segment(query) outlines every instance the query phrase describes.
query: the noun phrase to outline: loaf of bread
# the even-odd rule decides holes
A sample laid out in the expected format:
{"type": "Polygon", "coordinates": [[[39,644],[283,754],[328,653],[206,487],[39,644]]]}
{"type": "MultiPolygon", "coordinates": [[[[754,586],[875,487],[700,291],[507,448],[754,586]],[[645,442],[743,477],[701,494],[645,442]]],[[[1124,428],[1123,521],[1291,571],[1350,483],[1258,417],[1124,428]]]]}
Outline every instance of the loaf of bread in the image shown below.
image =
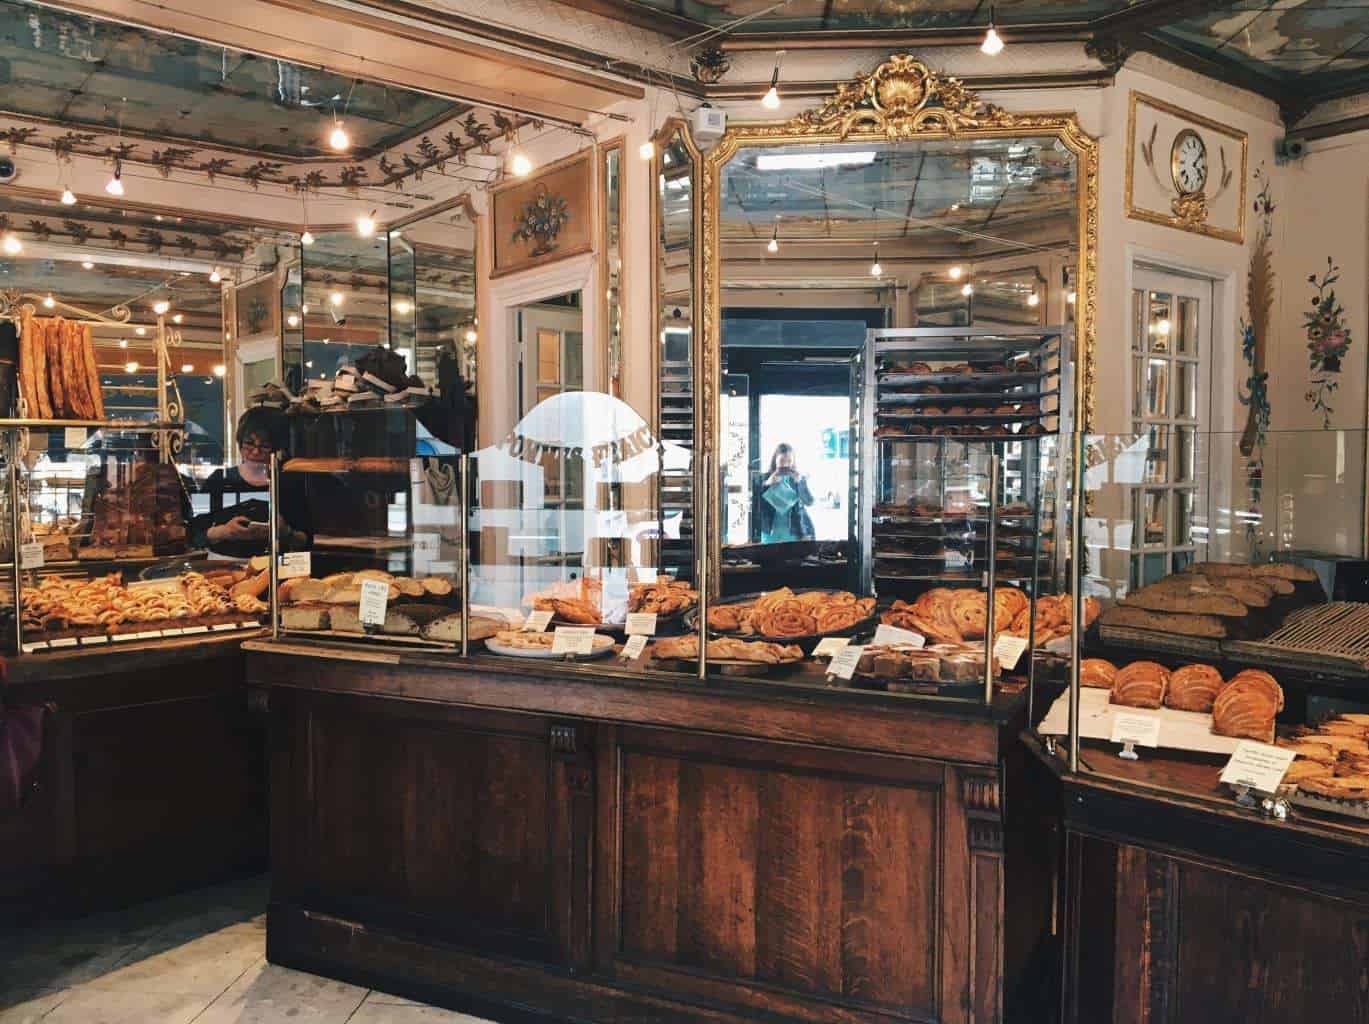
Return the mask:
{"type": "Polygon", "coordinates": [[[328,608],[317,606],[307,606],[296,605],[281,608],[281,625],[288,630],[326,630],[330,628],[330,616],[328,608]]]}
{"type": "Polygon", "coordinates": [[[32,327],[32,342],[29,349],[32,366],[32,376],[33,392],[30,403],[30,416],[45,419],[52,419],[54,414],[49,395],[47,359],[47,347],[48,321],[42,318],[35,318],[31,321],[32,327]]]}
{"type": "Polygon", "coordinates": [[[95,350],[91,325],[86,324],[81,327],[81,350],[84,370],[91,407],[92,417],[103,420],[106,416],[100,375],[95,350]]]}
{"type": "Polygon", "coordinates": [[[1230,590],[1182,580],[1173,583],[1165,582],[1143,588],[1128,595],[1119,602],[1122,606],[1168,613],[1200,614],[1240,618],[1249,614],[1249,606],[1230,590]]]}
{"type": "Polygon", "coordinates": [[[1112,689],[1118,669],[1113,663],[1104,659],[1094,658],[1086,658],[1080,662],[1080,682],[1082,686],[1091,688],[1112,689]]]}
{"type": "Polygon", "coordinates": [[[1168,707],[1178,710],[1207,713],[1211,711],[1216,697],[1224,684],[1223,678],[1218,670],[1212,666],[1204,664],[1185,665],[1171,673],[1165,702],[1168,707]]]}
{"type": "MultiPolygon", "coordinates": [[[[460,612],[446,614],[432,621],[423,627],[421,634],[425,639],[436,641],[456,643],[461,641],[462,618],[460,612]]],[[[487,639],[508,626],[505,622],[488,616],[473,614],[470,618],[470,638],[472,642],[487,639]]]]}
{"type": "Polygon", "coordinates": [[[283,581],[279,587],[279,600],[282,605],[303,604],[321,602],[325,600],[330,589],[324,581],[306,577],[299,577],[283,581]]]}
{"type": "Polygon", "coordinates": [[[1100,620],[1103,626],[1127,627],[1208,639],[1222,639],[1228,637],[1228,628],[1223,619],[1217,616],[1200,614],[1165,613],[1120,605],[1116,605],[1103,612],[1100,620]]]}
{"type": "Polygon", "coordinates": [[[1292,582],[1319,582],[1315,571],[1300,565],[1286,562],[1273,562],[1249,564],[1236,563],[1200,562],[1190,566],[1191,570],[1205,575],[1223,577],[1270,578],[1283,579],[1292,582]]]}
{"type": "Polygon", "coordinates": [[[62,317],[48,322],[45,333],[46,343],[46,364],[48,379],[48,392],[54,417],[59,418],[67,416],[68,412],[64,374],[64,353],[70,338],[69,324],[62,317]]]}
{"type": "Polygon", "coordinates": [[[1274,676],[1265,671],[1256,669],[1244,669],[1234,675],[1222,692],[1238,684],[1256,688],[1265,693],[1274,704],[1276,711],[1281,711],[1285,708],[1284,692],[1274,676]]]}
{"type": "Polygon", "coordinates": [[[1273,743],[1276,715],[1284,706],[1283,690],[1272,675],[1261,670],[1247,669],[1237,674],[1218,693],[1213,706],[1213,730],[1216,734],[1232,737],[1255,739],[1267,743],[1273,743]]]}
{"type": "Polygon", "coordinates": [[[1170,674],[1165,667],[1155,662],[1138,661],[1131,663],[1117,671],[1111,693],[1110,702],[1121,706],[1151,709],[1157,709],[1163,706],[1170,674]]]}

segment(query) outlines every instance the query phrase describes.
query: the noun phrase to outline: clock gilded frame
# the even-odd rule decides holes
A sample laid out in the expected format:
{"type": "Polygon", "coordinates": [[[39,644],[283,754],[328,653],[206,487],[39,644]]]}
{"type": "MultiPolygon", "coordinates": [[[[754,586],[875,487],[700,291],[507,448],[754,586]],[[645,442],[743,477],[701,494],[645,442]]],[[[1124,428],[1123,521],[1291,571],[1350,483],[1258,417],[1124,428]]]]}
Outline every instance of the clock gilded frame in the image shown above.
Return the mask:
{"type": "MultiPolygon", "coordinates": [[[[1164,226],[1238,244],[1244,244],[1246,235],[1248,168],[1248,135],[1221,123],[1142,92],[1132,91],[1129,98],[1129,107],[1125,177],[1125,209],[1127,218],[1164,226]],[[1214,135],[1231,142],[1240,156],[1233,169],[1233,179],[1240,179],[1236,206],[1236,221],[1234,227],[1220,227],[1209,223],[1206,210],[1202,218],[1178,216],[1173,208],[1155,210],[1139,205],[1135,197],[1135,176],[1141,146],[1138,140],[1138,111],[1142,106],[1184,122],[1182,131],[1191,130],[1200,135],[1207,133],[1206,144],[1211,165],[1214,135]]],[[[1184,200],[1185,196],[1177,192],[1170,198],[1184,200]]],[[[1208,185],[1212,184],[1212,174],[1210,166],[1208,185]]]]}
{"type": "MultiPolygon", "coordinates": [[[[696,492],[704,495],[710,511],[718,508],[716,460],[721,438],[721,264],[720,207],[722,170],[740,148],[857,141],[893,143],[929,140],[1055,136],[1077,159],[1077,265],[1075,406],[1081,431],[1088,429],[1094,418],[1099,210],[1099,143],[1084,131],[1073,113],[1014,113],[985,102],[956,78],[941,75],[910,54],[894,54],[871,72],[839,86],[825,102],[786,121],[733,123],[702,160],[698,316],[702,338],[696,350],[700,357],[695,368],[697,431],[700,443],[696,444],[696,492]]],[[[721,566],[721,530],[707,531],[709,565],[721,566]]]]}

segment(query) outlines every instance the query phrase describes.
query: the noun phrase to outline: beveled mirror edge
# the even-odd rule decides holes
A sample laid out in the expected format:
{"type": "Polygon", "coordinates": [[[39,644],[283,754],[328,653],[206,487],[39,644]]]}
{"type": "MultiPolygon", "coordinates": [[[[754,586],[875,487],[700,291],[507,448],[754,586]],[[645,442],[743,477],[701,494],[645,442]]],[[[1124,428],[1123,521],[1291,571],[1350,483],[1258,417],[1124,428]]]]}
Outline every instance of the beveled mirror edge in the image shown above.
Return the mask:
{"type": "MultiPolygon", "coordinates": [[[[781,122],[731,123],[720,140],[702,159],[701,183],[695,214],[697,249],[696,384],[695,503],[718,500],[718,481],[701,469],[713,460],[720,436],[721,298],[720,231],[721,170],[741,148],[805,143],[882,142],[1015,137],[1027,134],[1056,136],[1078,161],[1076,299],[1074,304],[1076,441],[1070,443],[1077,457],[1077,437],[1089,430],[1094,420],[1099,192],[1099,141],[1083,130],[1074,112],[1011,112],[983,101],[956,78],[941,75],[910,54],[893,54],[871,72],[839,86],[823,104],[781,122]]],[[[716,530],[706,538],[707,565],[721,567],[721,535],[716,530]]]]}

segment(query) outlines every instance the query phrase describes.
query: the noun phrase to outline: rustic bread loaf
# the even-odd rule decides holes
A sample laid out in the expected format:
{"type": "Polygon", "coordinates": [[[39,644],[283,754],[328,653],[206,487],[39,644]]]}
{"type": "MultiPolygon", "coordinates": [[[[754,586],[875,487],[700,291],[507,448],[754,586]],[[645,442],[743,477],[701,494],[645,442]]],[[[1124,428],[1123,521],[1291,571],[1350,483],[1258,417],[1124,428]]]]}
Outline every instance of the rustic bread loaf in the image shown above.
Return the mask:
{"type": "Polygon", "coordinates": [[[1127,627],[1208,639],[1222,639],[1228,636],[1229,631],[1224,618],[1210,615],[1156,612],[1144,609],[1116,605],[1103,612],[1100,620],[1103,626],[1127,627]]]}
{"type": "Polygon", "coordinates": [[[1171,675],[1165,667],[1155,662],[1137,661],[1118,669],[1111,692],[1110,703],[1124,706],[1151,709],[1157,709],[1163,706],[1171,675]]]}
{"type": "Polygon", "coordinates": [[[1168,707],[1179,710],[1207,713],[1211,711],[1216,697],[1225,683],[1218,669],[1204,663],[1182,666],[1171,674],[1169,688],[1165,702],[1168,707]]]}
{"type": "Polygon", "coordinates": [[[1120,602],[1123,606],[1162,612],[1211,615],[1238,618],[1249,615],[1249,606],[1237,597],[1230,589],[1217,588],[1180,581],[1175,583],[1165,583],[1149,586],[1128,595],[1120,602]]]}

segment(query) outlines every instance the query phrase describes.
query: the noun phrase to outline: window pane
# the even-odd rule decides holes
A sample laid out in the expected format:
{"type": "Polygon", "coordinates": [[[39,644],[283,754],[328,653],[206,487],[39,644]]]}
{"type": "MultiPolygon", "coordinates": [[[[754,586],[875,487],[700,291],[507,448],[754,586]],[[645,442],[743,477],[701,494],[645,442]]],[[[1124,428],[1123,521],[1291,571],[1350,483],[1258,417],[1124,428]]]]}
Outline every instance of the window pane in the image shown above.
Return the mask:
{"type": "Polygon", "coordinates": [[[1174,546],[1187,546],[1193,543],[1192,530],[1193,492],[1186,489],[1179,489],[1173,492],[1174,515],[1173,540],[1174,546]]]}
{"type": "Polygon", "coordinates": [[[1167,353],[1171,351],[1171,337],[1173,330],[1171,311],[1172,295],[1165,293],[1151,292],[1150,297],[1150,320],[1148,328],[1152,352],[1167,353]]]}
{"type": "Polygon", "coordinates": [[[543,385],[559,385],[560,379],[561,334],[557,331],[539,329],[536,334],[537,346],[537,382],[543,385]]]}
{"type": "Polygon", "coordinates": [[[1168,360],[1152,358],[1148,360],[1146,379],[1146,404],[1143,413],[1149,418],[1167,418],[1169,413],[1169,386],[1170,364],[1168,360]]]}
{"type": "Polygon", "coordinates": [[[1173,449],[1175,472],[1172,482],[1179,483],[1190,482],[1194,481],[1195,449],[1195,431],[1191,428],[1180,427],[1175,430],[1173,449]]]}
{"type": "Polygon", "coordinates": [[[1193,298],[1179,297],[1177,305],[1177,321],[1175,325],[1175,349],[1180,353],[1194,356],[1199,355],[1199,301],[1193,298]]]}
{"type": "Polygon", "coordinates": [[[1138,489],[1133,491],[1136,534],[1140,539],[1143,546],[1150,547],[1165,544],[1166,530],[1168,492],[1161,490],[1146,490],[1138,489]]]}
{"type": "Polygon", "coordinates": [[[1197,419],[1198,383],[1198,366],[1197,362],[1177,361],[1175,365],[1176,388],[1175,405],[1177,418],[1197,419]]]}
{"type": "Polygon", "coordinates": [[[1132,408],[1132,416],[1138,416],[1143,415],[1146,408],[1146,360],[1140,356],[1135,356],[1132,361],[1132,383],[1133,387],[1132,408]]]}
{"type": "Polygon", "coordinates": [[[1145,290],[1137,289],[1133,291],[1133,306],[1132,347],[1133,351],[1143,352],[1147,344],[1147,329],[1148,319],[1146,302],[1147,296],[1145,290]]]}
{"type": "Polygon", "coordinates": [[[1170,427],[1164,426],[1150,426],[1148,434],[1148,447],[1145,468],[1145,483],[1169,483],[1169,458],[1170,427]]]}

